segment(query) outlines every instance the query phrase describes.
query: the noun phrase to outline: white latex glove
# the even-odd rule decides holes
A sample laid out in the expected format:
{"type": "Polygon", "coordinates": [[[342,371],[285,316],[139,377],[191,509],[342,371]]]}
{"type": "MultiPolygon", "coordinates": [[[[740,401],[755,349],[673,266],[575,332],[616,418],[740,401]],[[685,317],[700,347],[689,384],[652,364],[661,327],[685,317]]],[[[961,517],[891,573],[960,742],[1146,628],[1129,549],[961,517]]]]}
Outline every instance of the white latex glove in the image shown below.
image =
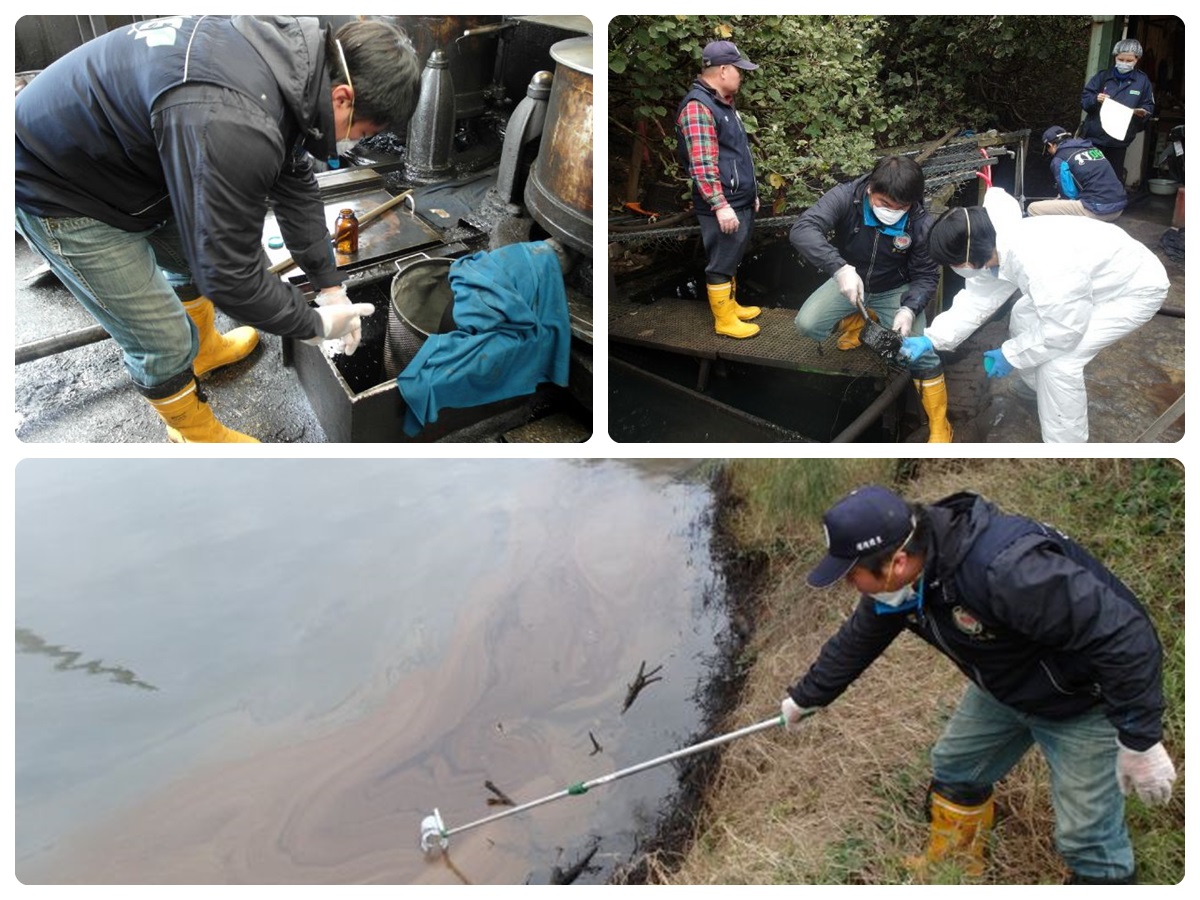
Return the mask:
{"type": "Polygon", "coordinates": [[[834,279],[840,291],[856,309],[858,303],[863,300],[864,288],[862,280],[853,266],[848,264],[837,271],[834,275],[834,279]]]}
{"type": "Polygon", "coordinates": [[[322,334],[304,342],[316,345],[327,340],[341,339],[343,352],[347,355],[353,355],[361,340],[361,317],[373,314],[375,307],[371,304],[355,304],[351,302],[343,286],[322,289],[315,298],[318,305],[317,311],[322,321],[322,334]]]}
{"type": "Polygon", "coordinates": [[[1150,805],[1165,805],[1171,798],[1172,784],[1176,777],[1176,770],[1165,748],[1161,742],[1144,751],[1136,751],[1126,748],[1118,742],[1117,769],[1118,784],[1123,795],[1128,795],[1132,790],[1144,802],[1150,805]]]}
{"type": "Polygon", "coordinates": [[[892,329],[903,337],[909,337],[915,320],[915,316],[910,308],[901,306],[893,320],[892,329]]]}
{"type": "Polygon", "coordinates": [[[812,710],[800,707],[790,696],[786,696],[781,703],[780,713],[784,719],[786,728],[790,732],[796,732],[805,718],[812,713],[812,710]]]}
{"type": "Polygon", "coordinates": [[[334,305],[349,305],[351,302],[343,284],[331,287],[321,289],[315,297],[315,301],[319,306],[334,305]]]}
{"type": "Polygon", "coordinates": [[[737,231],[740,227],[740,223],[736,213],[731,207],[725,206],[716,210],[715,215],[721,231],[726,234],[731,234],[737,231]]]}

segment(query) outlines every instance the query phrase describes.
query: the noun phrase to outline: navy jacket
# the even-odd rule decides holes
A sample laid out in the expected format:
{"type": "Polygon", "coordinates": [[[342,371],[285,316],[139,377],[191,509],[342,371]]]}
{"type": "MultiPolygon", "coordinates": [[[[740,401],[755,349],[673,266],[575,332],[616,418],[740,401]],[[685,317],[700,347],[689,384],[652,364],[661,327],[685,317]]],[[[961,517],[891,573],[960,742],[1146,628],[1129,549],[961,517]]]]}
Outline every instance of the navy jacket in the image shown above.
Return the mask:
{"type": "Polygon", "coordinates": [[[905,221],[904,241],[884,234],[879,229],[865,225],[862,208],[869,174],[850,182],[834,187],[803,213],[791,229],[789,241],[803,259],[830,277],[847,263],[853,265],[861,278],[868,293],[877,293],[909,285],[901,301],[902,305],[911,309],[915,315],[922,312],[937,291],[939,268],[928,255],[928,232],[933,225],[923,204],[919,202],[911,208],[905,221]]]}
{"type": "Polygon", "coordinates": [[[1080,200],[1084,207],[1096,213],[1107,214],[1123,210],[1128,202],[1125,188],[1111,165],[1100,150],[1088,139],[1064,139],[1059,145],[1051,164],[1051,171],[1059,187],[1059,193],[1068,198],[1080,200]]]}
{"type": "Polygon", "coordinates": [[[303,149],[322,159],[336,155],[330,80],[325,63],[326,34],[315,18],[179,16],[138,23],[88,42],[49,66],[16,97],[16,202],[23,210],[45,217],[89,217],[130,232],[145,231],[175,216],[196,287],[235,319],[277,334],[306,339],[319,333],[320,319],[297,288],[270,274],[260,240],[270,202],[291,255],[317,288],[341,284],[311,163],[303,149]]]}
{"type": "MultiPolygon", "coordinates": [[[[754,167],[748,136],[737,112],[701,80],[697,78],[691,89],[678,106],[675,119],[677,123],[685,105],[694,100],[704,105],[712,115],[715,123],[719,147],[718,166],[723,193],[728,204],[735,210],[752,208],[758,193],[754,167]]],[[[686,174],[691,174],[691,165],[687,141],[676,124],[678,154],[686,174]]],[[[715,215],[713,209],[701,194],[693,179],[693,201],[696,214],[715,215]]]]}
{"type": "Polygon", "coordinates": [[[925,562],[923,608],[905,613],[878,613],[874,601],[866,596],[825,646],[805,676],[788,693],[801,708],[823,707],[840,695],[903,630],[911,631],[946,655],[971,681],[999,701],[1025,713],[1052,719],[1070,718],[1100,707],[1127,748],[1143,751],[1161,740],[1163,711],[1161,645],[1148,615],[1129,589],[1081,547],[1056,530],[1023,517],[1007,515],[978,495],[959,493],[928,506],[932,544],[925,562]]]}
{"type": "Polygon", "coordinates": [[[1128,146],[1139,132],[1144,129],[1155,109],[1152,85],[1148,76],[1139,69],[1135,69],[1125,77],[1111,67],[1096,73],[1086,84],[1081,95],[1081,106],[1086,115],[1081,136],[1092,140],[1098,147],[1111,147],[1128,146]],[[1120,140],[1113,138],[1104,131],[1099,119],[1100,105],[1096,96],[1104,92],[1109,98],[1108,102],[1118,102],[1133,109],[1146,109],[1146,117],[1132,116],[1125,137],[1120,140]]]}

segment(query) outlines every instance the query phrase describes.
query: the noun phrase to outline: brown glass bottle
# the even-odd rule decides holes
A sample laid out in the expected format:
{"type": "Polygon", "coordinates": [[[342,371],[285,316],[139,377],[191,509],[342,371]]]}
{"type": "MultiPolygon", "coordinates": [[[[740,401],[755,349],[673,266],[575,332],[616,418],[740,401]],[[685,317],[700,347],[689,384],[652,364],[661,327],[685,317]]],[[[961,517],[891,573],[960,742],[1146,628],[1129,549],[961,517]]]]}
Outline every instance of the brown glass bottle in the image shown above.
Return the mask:
{"type": "Polygon", "coordinates": [[[334,226],[334,235],[335,249],[342,254],[352,254],[358,252],[359,232],[359,223],[353,209],[347,208],[340,210],[334,226]]]}

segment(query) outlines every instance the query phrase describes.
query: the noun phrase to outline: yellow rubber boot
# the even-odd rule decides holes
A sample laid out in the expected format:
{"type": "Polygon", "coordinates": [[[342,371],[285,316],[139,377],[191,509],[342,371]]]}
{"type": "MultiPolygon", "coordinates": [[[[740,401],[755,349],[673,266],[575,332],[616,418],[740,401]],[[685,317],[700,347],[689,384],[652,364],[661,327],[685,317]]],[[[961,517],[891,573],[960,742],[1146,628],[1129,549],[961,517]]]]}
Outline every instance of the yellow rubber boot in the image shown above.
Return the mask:
{"type": "Polygon", "coordinates": [[[925,876],[932,864],[945,862],[960,865],[964,874],[973,877],[980,877],[986,868],[985,855],[987,842],[994,820],[994,801],[991,797],[983,803],[971,806],[954,803],[935,791],[930,793],[930,809],[931,821],[928,847],[923,854],[905,859],[905,866],[916,875],[925,876]]]}
{"type": "Polygon", "coordinates": [[[748,307],[744,307],[738,304],[737,299],[737,280],[735,276],[730,282],[731,288],[731,298],[734,304],[734,312],[738,319],[744,321],[748,321],[757,317],[761,312],[761,308],[756,306],[748,307]]]}
{"type": "Polygon", "coordinates": [[[256,330],[249,326],[237,327],[223,335],[218,333],[215,327],[215,310],[211,301],[203,296],[194,300],[184,302],[184,308],[199,331],[199,351],[193,362],[193,372],[199,377],[217,368],[242,360],[252,352],[259,342],[259,336],[256,330]]]}
{"type": "Polygon", "coordinates": [[[929,435],[927,443],[951,443],[953,439],[953,429],[947,418],[948,399],[944,373],[927,379],[914,378],[913,383],[919,395],[929,423],[929,435]]]}
{"type": "Polygon", "coordinates": [[[193,380],[185,388],[166,398],[148,400],[167,426],[167,439],[173,443],[245,442],[258,443],[257,439],[228,428],[217,420],[208,405],[197,383],[193,380]]]}
{"type": "Polygon", "coordinates": [[[737,316],[735,310],[736,305],[731,296],[731,283],[727,282],[720,284],[710,284],[706,286],[710,308],[714,316],[716,333],[740,339],[752,337],[760,331],[759,326],[741,321],[737,316]]]}
{"type": "MultiPolygon", "coordinates": [[[[836,345],[838,350],[850,350],[861,346],[861,332],[864,326],[865,322],[860,313],[856,312],[848,315],[838,322],[836,329],[838,336],[836,345]]],[[[878,315],[872,310],[868,310],[868,313],[874,321],[878,322],[878,315]]]]}

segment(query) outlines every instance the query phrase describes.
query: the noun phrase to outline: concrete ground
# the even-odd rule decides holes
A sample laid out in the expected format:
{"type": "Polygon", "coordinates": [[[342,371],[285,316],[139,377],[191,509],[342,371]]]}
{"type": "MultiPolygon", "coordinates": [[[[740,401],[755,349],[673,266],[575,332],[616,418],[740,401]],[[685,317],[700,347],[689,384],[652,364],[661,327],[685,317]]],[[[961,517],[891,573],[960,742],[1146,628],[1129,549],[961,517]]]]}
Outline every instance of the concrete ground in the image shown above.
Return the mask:
{"type": "MultiPolygon", "coordinates": [[[[118,346],[109,338],[15,365],[15,436],[27,443],[149,443],[166,441],[165,426],[127,377],[118,346]]],[[[322,443],[330,441],[293,367],[284,367],[281,338],[260,332],[260,344],[247,359],[207,375],[201,380],[214,413],[223,424],[269,443],[322,443]]],[[[17,234],[15,238],[15,277],[14,332],[16,348],[94,327],[96,323],[55,276],[45,271],[41,260],[17,234]]],[[[589,435],[581,423],[562,413],[535,419],[520,406],[476,428],[445,440],[518,442],[579,442],[589,435]]],[[[217,327],[222,332],[237,324],[218,311],[217,327]]]]}
{"type": "MultiPolygon", "coordinates": [[[[21,441],[34,443],[115,442],[165,442],[165,426],[126,376],[119,347],[110,339],[18,365],[15,374],[16,434],[21,441]]],[[[259,346],[246,360],[208,375],[203,382],[214,412],[225,425],[269,442],[325,442],[325,435],[294,372],[282,366],[280,338],[263,333],[259,346]]],[[[43,261],[16,235],[16,263],[15,340],[17,346],[94,326],[95,321],[52,274],[29,284],[27,278],[43,261]]],[[[235,324],[219,312],[216,323],[222,332],[235,324]]]]}
{"type": "MultiPolygon", "coordinates": [[[[1185,371],[1184,264],[1167,258],[1159,242],[1170,227],[1175,206],[1175,198],[1148,195],[1138,198],[1115,223],[1155,252],[1170,276],[1170,289],[1163,308],[1180,315],[1159,314],[1141,328],[1102,351],[1085,369],[1089,404],[1089,443],[1133,442],[1164,425],[1159,419],[1184,392],[1185,371]]],[[[981,353],[999,346],[1007,337],[1007,314],[981,328],[953,354],[946,357],[950,420],[955,429],[955,442],[1034,443],[1042,441],[1035,404],[1017,399],[1012,393],[1013,379],[988,379],[982,375],[981,353]]],[[[1174,442],[1183,439],[1184,419],[1181,415],[1153,437],[1153,442],[1174,442]]],[[[912,440],[926,440],[924,428],[912,440]]]]}

